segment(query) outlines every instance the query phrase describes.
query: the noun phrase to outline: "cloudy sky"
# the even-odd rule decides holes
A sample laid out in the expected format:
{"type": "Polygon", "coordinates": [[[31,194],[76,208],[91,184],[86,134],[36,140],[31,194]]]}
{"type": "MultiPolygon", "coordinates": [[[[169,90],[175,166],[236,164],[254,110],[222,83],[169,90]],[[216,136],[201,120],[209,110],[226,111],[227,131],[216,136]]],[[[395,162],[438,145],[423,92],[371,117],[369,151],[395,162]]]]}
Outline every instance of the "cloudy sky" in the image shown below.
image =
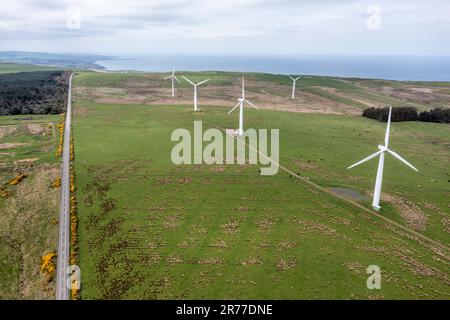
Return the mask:
{"type": "Polygon", "coordinates": [[[117,54],[162,53],[261,55],[337,54],[391,54],[450,55],[450,0],[374,0],[370,1],[332,0],[142,0],[0,0],[0,50],[17,50],[59,52],[75,52],[117,54]]]}

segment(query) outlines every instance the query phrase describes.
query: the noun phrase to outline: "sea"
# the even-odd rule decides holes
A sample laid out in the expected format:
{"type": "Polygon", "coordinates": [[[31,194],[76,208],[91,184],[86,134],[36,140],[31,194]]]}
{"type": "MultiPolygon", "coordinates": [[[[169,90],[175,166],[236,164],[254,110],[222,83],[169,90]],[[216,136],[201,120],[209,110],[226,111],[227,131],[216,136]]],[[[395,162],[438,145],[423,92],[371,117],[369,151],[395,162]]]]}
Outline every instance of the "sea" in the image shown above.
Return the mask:
{"type": "Polygon", "coordinates": [[[111,71],[131,71],[168,72],[174,69],[178,71],[221,71],[244,72],[261,72],[277,74],[333,76],[341,77],[411,81],[450,81],[450,56],[421,56],[409,55],[405,56],[393,55],[335,55],[273,56],[231,56],[209,55],[130,55],[128,56],[119,56],[114,59],[97,61],[97,64],[111,71]]]}

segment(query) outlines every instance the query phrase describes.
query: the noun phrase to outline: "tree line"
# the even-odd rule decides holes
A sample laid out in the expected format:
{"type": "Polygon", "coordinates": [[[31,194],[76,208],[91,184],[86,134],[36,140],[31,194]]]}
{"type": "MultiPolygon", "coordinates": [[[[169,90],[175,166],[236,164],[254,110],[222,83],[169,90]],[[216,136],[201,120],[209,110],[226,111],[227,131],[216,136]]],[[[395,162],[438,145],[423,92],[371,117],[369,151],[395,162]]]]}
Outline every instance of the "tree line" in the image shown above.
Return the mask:
{"type": "MultiPolygon", "coordinates": [[[[425,122],[446,123],[450,123],[450,108],[434,108],[430,110],[426,111],[418,111],[418,109],[414,107],[393,107],[392,110],[391,119],[393,122],[406,121],[418,121],[425,122]]],[[[363,111],[363,116],[369,118],[379,120],[377,121],[387,122],[388,118],[389,111],[389,107],[376,108],[374,107],[369,107],[363,111]]]]}
{"type": "Polygon", "coordinates": [[[35,72],[26,72],[6,74],[0,74],[0,115],[40,114],[55,114],[63,112],[66,107],[68,85],[68,81],[70,73],[66,71],[37,71],[35,72]]]}

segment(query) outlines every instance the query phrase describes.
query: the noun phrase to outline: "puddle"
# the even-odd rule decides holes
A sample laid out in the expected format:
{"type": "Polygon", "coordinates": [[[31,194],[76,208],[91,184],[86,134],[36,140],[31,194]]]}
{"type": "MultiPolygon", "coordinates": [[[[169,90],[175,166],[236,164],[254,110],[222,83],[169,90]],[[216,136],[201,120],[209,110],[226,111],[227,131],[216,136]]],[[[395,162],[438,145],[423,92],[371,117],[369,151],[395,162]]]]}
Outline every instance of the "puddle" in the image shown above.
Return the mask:
{"type": "Polygon", "coordinates": [[[369,199],[368,197],[352,189],[344,188],[333,187],[328,189],[330,190],[330,191],[340,196],[353,201],[365,201],[369,199]]]}

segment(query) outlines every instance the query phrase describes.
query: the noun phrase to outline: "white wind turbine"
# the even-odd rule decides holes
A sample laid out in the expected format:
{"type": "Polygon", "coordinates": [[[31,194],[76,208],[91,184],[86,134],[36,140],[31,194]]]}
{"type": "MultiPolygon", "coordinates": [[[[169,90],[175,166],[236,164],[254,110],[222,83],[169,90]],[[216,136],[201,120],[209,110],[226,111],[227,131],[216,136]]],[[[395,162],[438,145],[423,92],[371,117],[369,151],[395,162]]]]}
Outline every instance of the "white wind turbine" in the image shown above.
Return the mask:
{"type": "Polygon", "coordinates": [[[194,99],[193,97],[194,103],[194,111],[198,111],[199,110],[197,106],[197,86],[198,86],[210,80],[208,79],[207,79],[196,84],[194,83],[186,77],[184,76],[182,76],[185,80],[194,86],[194,99]]]}
{"type": "Polygon", "coordinates": [[[171,79],[172,89],[172,97],[176,96],[175,95],[175,88],[174,81],[180,82],[175,75],[175,70],[173,70],[171,75],[168,76],[163,79],[171,79]]]}
{"type": "Polygon", "coordinates": [[[350,169],[371,159],[379,156],[379,162],[376,179],[372,207],[377,211],[381,208],[379,204],[381,192],[383,174],[384,160],[385,152],[389,153],[412,169],[418,171],[416,168],[395,152],[388,148],[389,142],[389,134],[390,130],[391,118],[392,107],[390,107],[389,112],[384,145],[378,145],[379,151],[360,161],[348,167],[347,169],[350,169]]]}
{"type": "Polygon", "coordinates": [[[252,103],[245,98],[245,93],[244,76],[242,76],[242,97],[238,99],[238,103],[228,112],[228,114],[232,113],[238,106],[239,108],[239,127],[238,132],[237,132],[239,136],[242,136],[244,132],[243,124],[244,120],[243,110],[244,104],[244,102],[248,103],[248,104],[256,109],[260,110],[257,106],[252,103]]]}
{"type": "Polygon", "coordinates": [[[293,77],[289,75],[287,76],[293,81],[292,88],[292,92],[291,99],[294,100],[295,98],[296,81],[302,77],[304,75],[301,75],[296,78],[293,77]]]}

